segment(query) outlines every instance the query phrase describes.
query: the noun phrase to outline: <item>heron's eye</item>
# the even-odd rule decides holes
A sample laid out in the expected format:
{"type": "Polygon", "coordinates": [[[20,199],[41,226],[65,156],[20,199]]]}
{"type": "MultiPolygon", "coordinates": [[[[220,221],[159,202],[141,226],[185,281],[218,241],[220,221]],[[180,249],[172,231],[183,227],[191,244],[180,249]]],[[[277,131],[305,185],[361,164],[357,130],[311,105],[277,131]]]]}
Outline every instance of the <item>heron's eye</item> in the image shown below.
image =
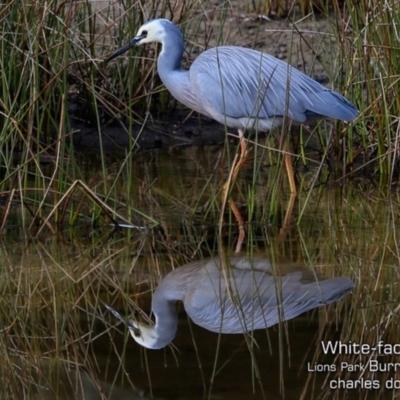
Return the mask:
{"type": "Polygon", "coordinates": [[[148,32],[147,30],[143,30],[142,33],[143,36],[147,36],[148,32]]]}
{"type": "Polygon", "coordinates": [[[126,321],[128,329],[133,333],[133,335],[137,338],[141,337],[141,333],[139,328],[136,325],[136,324],[131,321],[127,320],[129,321],[126,321]]]}
{"type": "Polygon", "coordinates": [[[142,336],[141,335],[140,331],[134,330],[133,332],[134,336],[138,338],[142,336]]]}

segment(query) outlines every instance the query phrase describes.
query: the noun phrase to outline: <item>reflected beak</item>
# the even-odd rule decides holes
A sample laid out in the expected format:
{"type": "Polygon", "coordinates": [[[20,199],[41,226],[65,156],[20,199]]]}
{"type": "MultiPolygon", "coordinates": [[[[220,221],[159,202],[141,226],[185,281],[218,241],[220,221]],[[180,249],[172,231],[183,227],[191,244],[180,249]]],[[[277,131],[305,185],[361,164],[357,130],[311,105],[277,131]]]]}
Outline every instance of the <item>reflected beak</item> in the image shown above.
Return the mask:
{"type": "Polygon", "coordinates": [[[139,35],[141,36],[137,36],[131,40],[128,44],[125,45],[116,51],[104,61],[106,63],[117,57],[131,48],[134,47],[138,46],[141,40],[147,36],[145,35],[139,35]]]}
{"type": "Polygon", "coordinates": [[[140,336],[140,330],[136,327],[133,325],[131,321],[125,318],[121,315],[114,309],[110,306],[104,302],[103,301],[104,306],[118,319],[124,323],[128,328],[129,330],[133,331],[133,332],[136,336],[140,336]]]}

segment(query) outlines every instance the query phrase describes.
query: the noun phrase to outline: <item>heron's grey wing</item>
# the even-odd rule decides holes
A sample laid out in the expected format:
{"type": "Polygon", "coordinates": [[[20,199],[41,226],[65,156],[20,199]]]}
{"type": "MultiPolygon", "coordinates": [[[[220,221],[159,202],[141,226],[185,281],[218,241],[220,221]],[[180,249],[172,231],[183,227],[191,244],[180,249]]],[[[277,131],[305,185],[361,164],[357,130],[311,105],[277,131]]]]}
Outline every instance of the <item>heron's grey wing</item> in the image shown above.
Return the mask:
{"type": "Polygon", "coordinates": [[[270,55],[249,49],[232,46],[221,46],[206,51],[197,58],[190,69],[190,79],[191,83],[198,93],[216,110],[227,117],[238,118],[252,118],[267,119],[286,116],[298,122],[305,122],[308,117],[317,116],[323,116],[345,120],[353,120],[359,111],[346,99],[338,93],[326,88],[317,82],[286,63],[270,55]]]}

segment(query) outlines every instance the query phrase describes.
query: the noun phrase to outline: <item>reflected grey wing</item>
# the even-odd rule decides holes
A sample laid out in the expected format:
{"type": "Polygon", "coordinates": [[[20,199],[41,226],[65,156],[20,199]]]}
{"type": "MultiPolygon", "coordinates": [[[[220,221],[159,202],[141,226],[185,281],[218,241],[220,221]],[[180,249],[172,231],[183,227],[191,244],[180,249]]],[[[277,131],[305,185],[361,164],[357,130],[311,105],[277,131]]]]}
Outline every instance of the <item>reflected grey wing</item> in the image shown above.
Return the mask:
{"type": "Polygon", "coordinates": [[[240,333],[269,326],[270,312],[275,317],[277,301],[273,276],[262,272],[232,269],[228,290],[225,280],[216,268],[213,272],[211,269],[203,274],[202,280],[198,280],[194,289],[186,296],[184,304],[187,313],[195,323],[211,331],[219,333],[240,333]],[[264,304],[268,304],[267,308],[262,308],[264,304]],[[260,312],[261,307],[262,311],[262,319],[260,312]]]}
{"type": "Polygon", "coordinates": [[[303,313],[312,309],[338,301],[352,291],[354,287],[352,280],[346,277],[338,277],[305,284],[298,282],[284,282],[282,286],[283,312],[285,321],[291,319],[303,313]]]}
{"type": "Polygon", "coordinates": [[[302,272],[294,272],[283,277],[279,280],[271,277],[266,274],[262,278],[261,274],[255,275],[250,287],[241,289],[242,293],[243,314],[246,318],[247,326],[253,329],[258,329],[268,327],[283,321],[292,319],[305,312],[321,306],[335,302],[339,300],[353,290],[354,284],[349,278],[341,277],[323,280],[304,284],[302,281],[302,272]],[[251,295],[254,291],[253,287],[257,288],[257,293],[252,300],[251,295]]]}
{"type": "Polygon", "coordinates": [[[339,94],[321,85],[317,82],[286,63],[267,54],[245,48],[232,46],[221,46],[206,51],[197,58],[189,71],[191,83],[210,105],[220,113],[233,118],[241,118],[248,117],[266,119],[281,116],[287,116],[298,122],[305,122],[308,117],[317,116],[322,116],[351,121],[359,112],[349,101],[339,94]]]}
{"type": "Polygon", "coordinates": [[[269,327],[282,321],[291,319],[311,309],[339,300],[351,291],[355,285],[350,279],[342,277],[304,284],[301,280],[302,272],[296,272],[286,275],[279,280],[269,274],[255,271],[239,271],[235,270],[231,278],[230,285],[230,292],[227,291],[226,285],[220,275],[211,275],[208,279],[204,278],[191,297],[190,301],[185,301],[185,308],[189,315],[195,323],[213,332],[230,333],[239,333],[269,327]]]}

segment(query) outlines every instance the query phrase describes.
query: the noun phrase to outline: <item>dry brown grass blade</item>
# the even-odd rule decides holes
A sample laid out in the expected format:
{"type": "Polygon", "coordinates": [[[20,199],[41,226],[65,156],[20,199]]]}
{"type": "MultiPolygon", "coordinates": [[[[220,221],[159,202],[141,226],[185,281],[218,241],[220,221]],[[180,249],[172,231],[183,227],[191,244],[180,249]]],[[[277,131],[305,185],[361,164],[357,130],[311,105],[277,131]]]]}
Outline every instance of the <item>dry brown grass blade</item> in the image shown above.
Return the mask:
{"type": "Polygon", "coordinates": [[[134,225],[123,217],[110,207],[101,200],[84,182],[80,180],[76,180],[71,186],[64,194],[61,198],[54,206],[43,223],[39,228],[36,234],[36,238],[40,234],[46,224],[50,221],[51,217],[55,214],[58,208],[64,203],[64,207],[67,207],[71,199],[74,192],[78,189],[82,189],[84,194],[87,196],[101,208],[112,222],[115,227],[118,227],[121,222],[133,228],[138,229],[143,229],[143,227],[138,226],[134,225]],[[119,222],[114,218],[118,218],[120,222],[119,222]]]}
{"type": "Polygon", "coordinates": [[[12,189],[9,194],[4,212],[1,220],[0,229],[0,233],[3,233],[4,229],[6,225],[7,220],[10,210],[11,206],[14,196],[16,189],[12,189]]]}

